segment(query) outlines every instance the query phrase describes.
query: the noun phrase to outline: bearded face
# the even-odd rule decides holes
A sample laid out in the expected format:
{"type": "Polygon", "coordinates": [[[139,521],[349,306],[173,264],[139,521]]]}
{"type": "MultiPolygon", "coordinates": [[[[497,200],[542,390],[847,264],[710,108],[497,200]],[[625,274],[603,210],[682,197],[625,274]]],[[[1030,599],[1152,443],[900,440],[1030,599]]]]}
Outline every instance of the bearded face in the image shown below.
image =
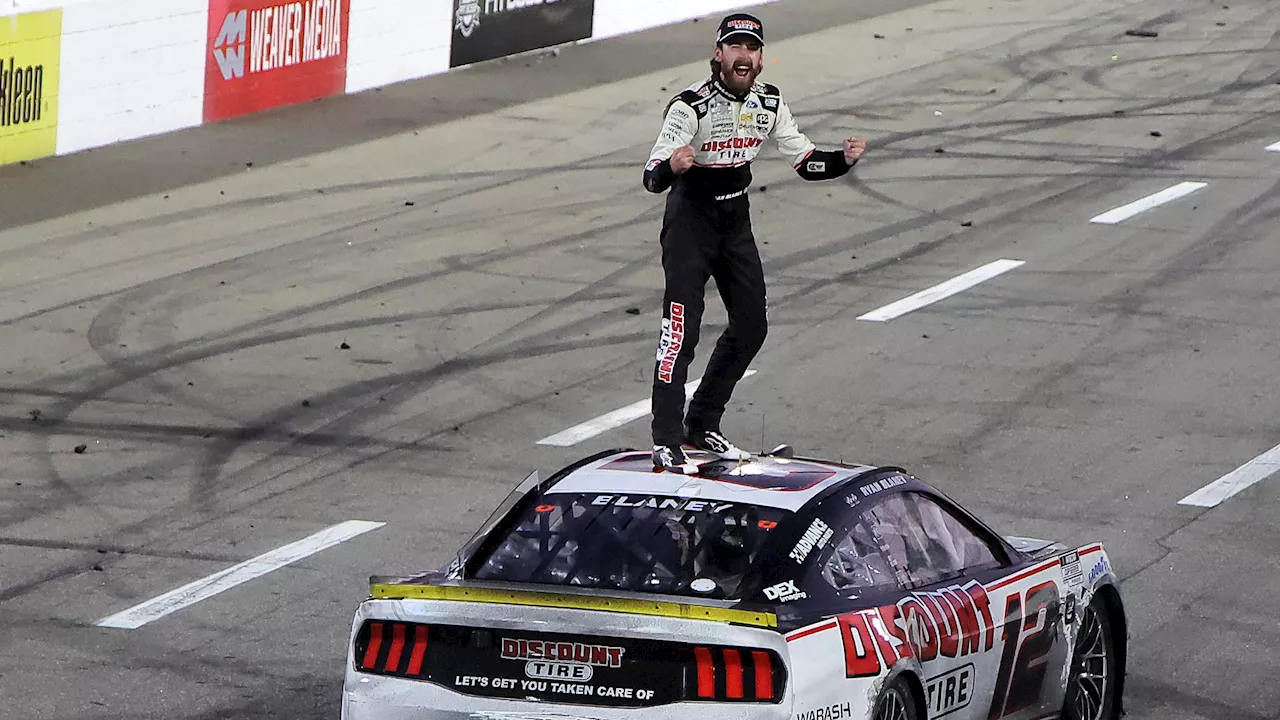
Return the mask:
{"type": "Polygon", "coordinates": [[[763,50],[759,42],[749,38],[736,37],[728,39],[715,49],[715,58],[720,64],[722,82],[734,93],[744,93],[750,89],[763,69],[763,50]]]}

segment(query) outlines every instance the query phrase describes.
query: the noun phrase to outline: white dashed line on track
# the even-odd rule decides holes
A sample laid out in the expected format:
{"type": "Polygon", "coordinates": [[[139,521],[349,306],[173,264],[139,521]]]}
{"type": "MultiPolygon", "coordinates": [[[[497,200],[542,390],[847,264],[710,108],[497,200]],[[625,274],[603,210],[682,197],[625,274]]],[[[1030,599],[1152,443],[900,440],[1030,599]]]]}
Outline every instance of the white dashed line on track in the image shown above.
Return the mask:
{"type": "Polygon", "coordinates": [[[1278,142],[1273,144],[1266,147],[1264,151],[1276,152],[1280,152],[1280,142],[1278,142]]]}
{"type": "MultiPolygon", "coordinates": [[[[562,447],[569,447],[645,416],[652,413],[652,398],[646,398],[611,412],[592,419],[540,440],[535,444],[562,447]]],[[[686,397],[691,396],[700,384],[700,378],[686,383],[686,397]]],[[[756,370],[748,370],[744,375],[744,379],[755,374],[756,370]]]]}
{"type": "Polygon", "coordinates": [[[1180,500],[1178,504],[1208,508],[1214,507],[1229,498],[1269,477],[1280,469],[1280,446],[1279,444],[1229,473],[1180,500]]]}
{"type": "Polygon", "coordinates": [[[1184,197],[1207,186],[1205,182],[1183,182],[1166,189],[1091,218],[1090,222],[1100,224],[1117,224],[1146,211],[1184,197]]]}
{"type": "Polygon", "coordinates": [[[968,272],[910,296],[862,315],[856,319],[877,322],[888,321],[961,292],[1024,264],[1026,261],[1001,259],[968,272]]]}
{"type": "Polygon", "coordinates": [[[335,525],[303,539],[276,549],[151,599],[98,621],[96,626],[123,629],[135,629],[183,608],[215,595],[369,531],[382,527],[385,523],[352,520],[335,525]]]}

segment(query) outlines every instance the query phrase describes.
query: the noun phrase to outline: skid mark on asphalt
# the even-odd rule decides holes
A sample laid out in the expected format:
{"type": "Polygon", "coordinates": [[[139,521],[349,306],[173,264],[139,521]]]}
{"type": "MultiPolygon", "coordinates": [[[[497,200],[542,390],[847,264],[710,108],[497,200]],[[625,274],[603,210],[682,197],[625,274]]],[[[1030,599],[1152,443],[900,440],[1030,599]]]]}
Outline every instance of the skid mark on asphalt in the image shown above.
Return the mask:
{"type": "Polygon", "coordinates": [[[307,537],[258,556],[178,588],[102,619],[94,624],[100,627],[123,629],[136,629],[177,611],[353,538],[384,526],[385,522],[372,522],[351,520],[332,526],[307,537]]]}

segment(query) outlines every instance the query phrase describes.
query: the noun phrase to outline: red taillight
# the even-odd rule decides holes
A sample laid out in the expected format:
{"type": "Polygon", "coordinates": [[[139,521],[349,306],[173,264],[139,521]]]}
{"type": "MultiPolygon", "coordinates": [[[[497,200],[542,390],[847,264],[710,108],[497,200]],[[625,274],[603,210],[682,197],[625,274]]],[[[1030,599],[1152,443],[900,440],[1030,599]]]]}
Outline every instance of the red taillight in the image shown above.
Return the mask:
{"type": "Polygon", "coordinates": [[[418,625],[414,627],[415,632],[413,649],[407,672],[411,675],[417,675],[421,673],[422,665],[427,645],[427,626],[418,625]]]}
{"type": "Polygon", "coordinates": [[[766,650],[739,648],[718,648],[699,646],[694,648],[693,676],[697,680],[686,691],[686,698],[722,701],[763,702],[780,702],[782,693],[781,668],[775,673],[775,653],[766,650]]]}
{"type": "Polygon", "coordinates": [[[377,657],[381,648],[383,628],[384,623],[378,622],[370,624],[370,635],[367,647],[362,660],[361,665],[362,669],[372,669],[376,666],[377,657]]]}
{"type": "Polygon", "coordinates": [[[715,668],[711,652],[708,648],[696,647],[695,654],[697,665],[697,693],[699,698],[713,698],[715,694],[715,668]]]}
{"type": "Polygon", "coordinates": [[[405,640],[405,625],[402,623],[393,623],[392,628],[392,636],[393,638],[390,651],[383,668],[389,670],[399,668],[400,659],[402,654],[405,640]]]}
{"type": "Polygon", "coordinates": [[[357,641],[356,654],[362,658],[359,666],[361,670],[399,674],[420,675],[428,642],[428,626],[386,621],[370,621],[367,626],[367,638],[363,632],[357,641]],[[407,656],[407,668],[403,667],[407,656]],[[390,642],[386,642],[389,634],[390,642]]]}
{"type": "Polygon", "coordinates": [[[755,695],[756,699],[769,700],[773,699],[773,685],[772,664],[769,653],[754,650],[752,654],[755,673],[755,695]]]}
{"type": "Polygon", "coordinates": [[[743,698],[743,671],[741,657],[739,651],[735,649],[725,649],[724,655],[726,674],[726,693],[729,698],[743,698]]]}

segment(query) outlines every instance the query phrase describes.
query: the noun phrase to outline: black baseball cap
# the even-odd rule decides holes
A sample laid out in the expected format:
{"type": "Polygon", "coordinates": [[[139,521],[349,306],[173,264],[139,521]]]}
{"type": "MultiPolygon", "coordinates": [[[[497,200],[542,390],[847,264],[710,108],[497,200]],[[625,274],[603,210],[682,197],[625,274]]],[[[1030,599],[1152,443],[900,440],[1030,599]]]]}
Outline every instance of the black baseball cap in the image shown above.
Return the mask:
{"type": "Polygon", "coordinates": [[[753,15],[742,13],[736,13],[726,16],[721,22],[717,34],[717,45],[722,43],[732,36],[742,34],[751,36],[763,45],[764,41],[763,23],[753,15]]]}

